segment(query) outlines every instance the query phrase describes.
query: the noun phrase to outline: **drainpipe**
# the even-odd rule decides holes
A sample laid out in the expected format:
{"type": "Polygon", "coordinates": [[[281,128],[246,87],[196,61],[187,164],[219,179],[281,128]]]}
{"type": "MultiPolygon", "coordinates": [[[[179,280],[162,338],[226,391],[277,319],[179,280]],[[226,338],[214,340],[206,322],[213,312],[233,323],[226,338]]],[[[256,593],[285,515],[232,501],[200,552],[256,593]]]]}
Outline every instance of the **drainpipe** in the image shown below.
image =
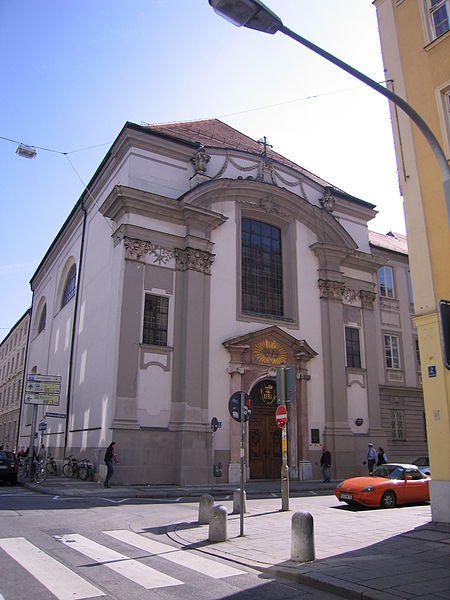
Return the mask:
{"type": "Polygon", "coordinates": [[[77,321],[80,292],[81,275],[83,263],[87,218],[87,212],[84,206],[83,198],[81,201],[81,209],[83,212],[83,220],[78,269],[73,318],[69,363],[67,387],[66,412],[66,417],[63,458],[65,459],[66,455],[68,435],[69,425],[70,408],[72,397],[72,385],[74,365],[73,364],[75,352],[75,342],[77,321]]]}

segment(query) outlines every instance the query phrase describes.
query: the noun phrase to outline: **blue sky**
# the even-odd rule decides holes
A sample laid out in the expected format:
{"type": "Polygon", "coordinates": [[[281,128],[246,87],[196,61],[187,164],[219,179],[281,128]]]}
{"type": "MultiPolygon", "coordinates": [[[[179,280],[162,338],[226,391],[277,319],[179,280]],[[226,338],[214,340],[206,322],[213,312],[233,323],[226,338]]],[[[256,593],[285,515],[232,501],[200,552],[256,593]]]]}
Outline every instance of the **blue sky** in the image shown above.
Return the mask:
{"type": "MultiPolygon", "coordinates": [[[[30,278],[82,191],[125,122],[154,123],[217,117],[257,140],[265,135],[275,150],[347,192],[376,205],[379,214],[369,228],[384,233],[390,230],[404,233],[403,205],[399,192],[388,105],[385,99],[331,64],[279,33],[272,36],[233,26],[215,14],[206,0],[0,0],[0,66],[1,86],[0,137],[51,150],[40,150],[33,161],[15,155],[16,144],[0,138],[0,341],[31,304],[30,278]]],[[[369,0],[323,0],[314,3],[303,0],[266,0],[266,4],[281,17],[285,25],[380,82],[384,79],[375,8],[369,0]]]]}

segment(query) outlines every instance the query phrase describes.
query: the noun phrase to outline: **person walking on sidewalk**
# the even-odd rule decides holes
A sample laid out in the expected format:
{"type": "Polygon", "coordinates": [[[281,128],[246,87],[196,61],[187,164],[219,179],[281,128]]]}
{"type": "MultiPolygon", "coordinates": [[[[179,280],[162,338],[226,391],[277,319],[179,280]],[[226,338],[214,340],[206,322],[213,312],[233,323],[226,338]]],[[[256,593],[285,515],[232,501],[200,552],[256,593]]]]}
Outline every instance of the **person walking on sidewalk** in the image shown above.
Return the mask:
{"type": "Polygon", "coordinates": [[[326,446],[324,446],[323,449],[322,455],[320,461],[321,469],[323,477],[323,482],[330,482],[330,477],[331,457],[331,453],[328,451],[326,446]]]}
{"type": "Polygon", "coordinates": [[[373,443],[368,443],[368,449],[366,455],[366,459],[367,460],[363,461],[364,466],[367,462],[369,474],[372,474],[373,470],[373,468],[377,460],[377,453],[373,445],[373,443]]]}
{"type": "Polygon", "coordinates": [[[379,447],[377,457],[377,466],[380,466],[387,463],[387,456],[382,447],[379,447]]]}
{"type": "Polygon", "coordinates": [[[104,460],[107,467],[107,473],[104,485],[105,488],[110,488],[109,483],[113,475],[114,471],[114,464],[119,463],[114,451],[115,444],[114,440],[108,447],[105,453],[104,460]]]}

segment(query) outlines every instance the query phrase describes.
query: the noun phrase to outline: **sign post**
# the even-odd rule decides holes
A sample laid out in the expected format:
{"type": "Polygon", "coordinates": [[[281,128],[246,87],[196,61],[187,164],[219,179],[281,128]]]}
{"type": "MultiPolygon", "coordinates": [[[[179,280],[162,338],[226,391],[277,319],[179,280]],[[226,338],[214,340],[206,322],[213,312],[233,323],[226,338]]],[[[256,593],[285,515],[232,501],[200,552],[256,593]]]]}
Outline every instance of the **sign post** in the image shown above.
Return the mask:
{"type": "Polygon", "coordinates": [[[231,395],[229,402],[229,412],[233,419],[241,423],[240,461],[240,474],[241,478],[240,491],[240,537],[244,536],[244,455],[245,447],[244,443],[245,427],[245,422],[248,421],[251,415],[252,409],[251,397],[246,392],[238,391],[231,395]]]}
{"type": "Polygon", "coordinates": [[[277,409],[277,414],[280,409],[279,416],[276,415],[277,424],[282,428],[282,460],[281,475],[282,511],[289,511],[289,470],[287,456],[287,422],[286,399],[286,371],[285,366],[283,363],[280,369],[281,387],[281,404],[277,409]]]}
{"type": "MultiPolygon", "coordinates": [[[[27,380],[25,385],[24,404],[31,404],[33,408],[28,456],[30,481],[32,480],[35,438],[37,438],[36,428],[38,408],[39,405],[59,405],[60,401],[60,394],[62,377],[58,375],[44,375],[33,373],[27,375],[27,380]]],[[[42,443],[42,436],[47,427],[45,422],[45,427],[40,424],[39,429],[41,437],[39,444],[42,443]]]]}

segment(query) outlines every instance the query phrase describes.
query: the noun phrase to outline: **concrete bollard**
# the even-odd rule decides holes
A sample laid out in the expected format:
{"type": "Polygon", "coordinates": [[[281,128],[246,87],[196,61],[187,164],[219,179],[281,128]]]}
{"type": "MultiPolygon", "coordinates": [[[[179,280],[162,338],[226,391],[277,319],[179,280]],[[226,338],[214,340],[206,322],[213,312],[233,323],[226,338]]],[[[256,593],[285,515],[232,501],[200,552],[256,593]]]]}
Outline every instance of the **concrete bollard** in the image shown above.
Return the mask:
{"type": "Polygon", "coordinates": [[[210,494],[205,494],[200,497],[199,505],[199,509],[198,524],[209,524],[214,504],[214,499],[210,494]]]}
{"type": "Polygon", "coordinates": [[[222,542],[227,540],[227,511],[226,507],[221,505],[213,508],[209,524],[209,541],[214,542],[222,542]]]}
{"type": "MultiPolygon", "coordinates": [[[[241,508],[241,491],[240,489],[236,489],[233,493],[233,509],[232,514],[240,514],[241,508]]],[[[246,492],[244,489],[243,498],[243,510],[245,514],[247,512],[246,499],[246,492]]]]}
{"type": "Polygon", "coordinates": [[[315,560],[314,535],[314,529],[313,518],[311,514],[307,512],[295,512],[292,517],[291,530],[291,560],[295,562],[306,562],[315,560]]]}

